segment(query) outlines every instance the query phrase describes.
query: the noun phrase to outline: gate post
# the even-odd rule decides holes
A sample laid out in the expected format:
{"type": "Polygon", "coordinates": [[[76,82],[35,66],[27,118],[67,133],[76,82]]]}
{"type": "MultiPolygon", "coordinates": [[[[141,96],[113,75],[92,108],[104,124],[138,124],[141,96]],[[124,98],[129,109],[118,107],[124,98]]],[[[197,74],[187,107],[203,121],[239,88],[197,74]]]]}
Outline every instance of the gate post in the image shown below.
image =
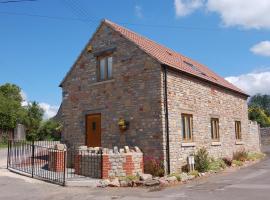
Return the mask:
{"type": "Polygon", "coordinates": [[[8,140],[8,146],[7,159],[7,169],[8,169],[10,162],[10,142],[12,141],[8,140]]]}
{"type": "Polygon", "coordinates": [[[31,172],[32,179],[34,176],[34,152],[35,150],[34,141],[33,139],[31,146],[32,144],[32,155],[31,160],[32,170],[32,174],[31,172]]]}
{"type": "Polygon", "coordinates": [[[64,153],[64,170],[63,174],[64,172],[63,177],[63,186],[65,186],[66,178],[66,174],[67,160],[67,148],[64,153]]]}

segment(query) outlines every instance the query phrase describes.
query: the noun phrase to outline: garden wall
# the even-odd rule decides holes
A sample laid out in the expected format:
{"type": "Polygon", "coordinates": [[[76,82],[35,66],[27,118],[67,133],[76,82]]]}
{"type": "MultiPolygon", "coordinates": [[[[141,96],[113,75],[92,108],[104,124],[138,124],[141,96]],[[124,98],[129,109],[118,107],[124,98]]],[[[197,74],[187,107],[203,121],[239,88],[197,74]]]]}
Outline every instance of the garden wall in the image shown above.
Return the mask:
{"type": "Polygon", "coordinates": [[[130,148],[127,145],[123,148],[118,149],[118,147],[114,147],[113,149],[102,148],[102,155],[99,150],[100,149],[94,148],[88,148],[84,146],[80,146],[75,161],[75,173],[86,176],[94,177],[98,177],[99,173],[104,180],[111,177],[121,177],[137,175],[137,173],[143,173],[143,153],[138,147],[130,148]]]}
{"type": "Polygon", "coordinates": [[[265,127],[267,128],[261,128],[260,131],[261,141],[262,147],[262,151],[266,152],[269,151],[270,151],[270,127],[265,127]]]}

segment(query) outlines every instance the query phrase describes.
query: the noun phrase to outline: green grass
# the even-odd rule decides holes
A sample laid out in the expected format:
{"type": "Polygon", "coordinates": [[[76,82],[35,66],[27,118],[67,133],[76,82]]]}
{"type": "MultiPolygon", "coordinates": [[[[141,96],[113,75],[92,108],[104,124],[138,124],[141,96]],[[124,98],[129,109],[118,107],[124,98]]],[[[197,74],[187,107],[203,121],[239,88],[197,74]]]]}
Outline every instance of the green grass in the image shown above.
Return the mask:
{"type": "Polygon", "coordinates": [[[7,148],[8,146],[8,144],[0,143],[0,149],[3,148],[7,148]]]}
{"type": "Polygon", "coordinates": [[[233,160],[232,163],[233,164],[240,167],[241,166],[243,166],[243,162],[238,160],[233,160]]]}
{"type": "Polygon", "coordinates": [[[264,158],[265,155],[263,153],[255,152],[249,152],[247,158],[247,160],[253,161],[264,158]]]}

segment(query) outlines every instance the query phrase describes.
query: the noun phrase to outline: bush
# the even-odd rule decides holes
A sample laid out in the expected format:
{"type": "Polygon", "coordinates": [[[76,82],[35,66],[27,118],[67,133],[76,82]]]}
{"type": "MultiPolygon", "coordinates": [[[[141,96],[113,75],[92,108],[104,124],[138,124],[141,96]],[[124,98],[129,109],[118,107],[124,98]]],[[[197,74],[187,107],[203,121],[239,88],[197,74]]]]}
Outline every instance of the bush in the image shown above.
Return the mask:
{"type": "Polygon", "coordinates": [[[223,159],[222,157],[223,162],[228,166],[231,166],[232,164],[232,159],[228,157],[224,157],[223,159]]]}
{"type": "Polygon", "coordinates": [[[192,175],[196,177],[200,176],[199,175],[199,172],[196,170],[194,170],[190,172],[189,171],[188,175],[192,175]]]}
{"type": "Polygon", "coordinates": [[[245,150],[241,150],[239,151],[238,151],[234,153],[233,154],[233,160],[242,161],[243,162],[247,160],[248,158],[248,154],[245,150]]]}
{"type": "Polygon", "coordinates": [[[139,176],[135,176],[129,175],[131,176],[127,176],[119,178],[119,180],[130,181],[132,181],[139,180],[139,176]]]}
{"type": "Polygon", "coordinates": [[[209,170],[217,172],[221,170],[221,169],[225,169],[226,167],[226,166],[225,162],[221,159],[218,159],[211,161],[209,165],[209,170]]]}
{"type": "Polygon", "coordinates": [[[161,177],[164,176],[165,172],[164,169],[164,165],[162,161],[162,159],[158,159],[150,157],[145,157],[144,160],[144,169],[145,173],[148,173],[152,175],[157,177],[161,177]]]}
{"type": "Polygon", "coordinates": [[[168,177],[172,177],[175,176],[179,182],[180,180],[181,182],[181,175],[178,173],[173,173],[169,175],[168,176],[168,177]]]}
{"type": "Polygon", "coordinates": [[[207,151],[206,148],[201,148],[200,151],[199,149],[195,155],[195,169],[199,171],[200,172],[205,172],[209,170],[209,166],[210,162],[209,156],[207,151]]]}
{"type": "Polygon", "coordinates": [[[239,160],[234,160],[233,159],[232,164],[238,166],[242,166],[243,164],[243,162],[239,160]]]}
{"type": "Polygon", "coordinates": [[[262,159],[264,156],[264,154],[256,152],[248,152],[247,159],[247,160],[254,161],[258,159],[262,159]]]}

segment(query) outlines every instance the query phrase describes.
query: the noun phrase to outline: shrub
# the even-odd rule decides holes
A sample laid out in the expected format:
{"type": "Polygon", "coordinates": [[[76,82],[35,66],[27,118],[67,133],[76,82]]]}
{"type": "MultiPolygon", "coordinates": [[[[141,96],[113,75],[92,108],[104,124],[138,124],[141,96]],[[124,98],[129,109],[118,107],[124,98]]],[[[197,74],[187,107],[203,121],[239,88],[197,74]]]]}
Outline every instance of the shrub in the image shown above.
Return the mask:
{"type": "Polygon", "coordinates": [[[233,159],[232,164],[238,166],[242,166],[243,164],[243,162],[239,160],[234,160],[233,159]]]}
{"type": "Polygon", "coordinates": [[[192,175],[196,177],[200,176],[199,175],[199,172],[196,170],[194,170],[190,172],[189,171],[188,175],[192,175]]]}
{"type": "Polygon", "coordinates": [[[164,170],[164,163],[163,165],[162,159],[158,159],[150,157],[145,157],[144,160],[144,169],[145,173],[148,173],[152,175],[157,177],[161,177],[164,176],[165,171],[164,170]]]}
{"type": "Polygon", "coordinates": [[[209,156],[207,151],[206,148],[202,148],[200,149],[199,149],[195,155],[195,169],[199,171],[200,172],[205,172],[209,170],[209,166],[210,162],[209,156]]]}
{"type": "Polygon", "coordinates": [[[221,159],[218,159],[211,161],[209,165],[209,170],[215,171],[216,172],[221,170],[222,169],[226,168],[226,166],[225,162],[221,159]]]}
{"type": "Polygon", "coordinates": [[[169,175],[168,176],[168,177],[172,177],[175,176],[179,182],[180,180],[181,182],[181,175],[178,173],[173,173],[169,175]]]}
{"type": "Polygon", "coordinates": [[[241,151],[234,152],[233,155],[233,160],[242,161],[242,162],[246,161],[248,157],[248,153],[244,150],[239,150],[241,151]]]}
{"type": "Polygon", "coordinates": [[[254,161],[258,159],[262,159],[264,156],[264,154],[256,152],[248,152],[247,159],[247,160],[254,161]]]}
{"type": "Polygon", "coordinates": [[[231,166],[232,164],[232,159],[228,157],[226,157],[222,158],[222,159],[227,166],[231,166]]]}
{"type": "Polygon", "coordinates": [[[132,181],[139,180],[139,176],[135,176],[129,175],[131,176],[127,176],[119,178],[119,180],[132,181]]]}

